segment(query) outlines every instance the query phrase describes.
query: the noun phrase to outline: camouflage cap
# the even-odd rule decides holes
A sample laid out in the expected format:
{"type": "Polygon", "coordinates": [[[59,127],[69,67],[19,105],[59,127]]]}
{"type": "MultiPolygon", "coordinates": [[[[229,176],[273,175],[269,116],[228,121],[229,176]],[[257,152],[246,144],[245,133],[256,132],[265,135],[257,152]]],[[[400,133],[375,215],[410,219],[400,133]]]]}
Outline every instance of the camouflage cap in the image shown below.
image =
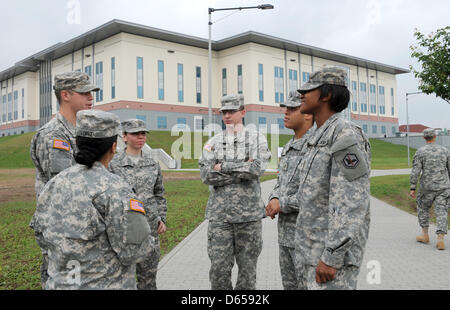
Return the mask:
{"type": "Polygon", "coordinates": [[[93,138],[106,138],[121,134],[121,125],[118,116],[109,112],[105,112],[100,110],[83,110],[78,112],[77,111],[76,130],[76,136],[79,136],[93,138]]]}
{"type": "Polygon", "coordinates": [[[94,85],[90,81],[89,75],[83,72],[73,71],[71,72],[66,72],[55,76],[53,89],[56,91],[65,90],[69,90],[74,91],[80,93],[84,93],[92,91],[98,92],[101,89],[94,85]]]}
{"type": "Polygon", "coordinates": [[[310,78],[308,82],[301,86],[298,90],[301,93],[310,91],[315,89],[325,84],[337,85],[342,86],[346,86],[347,77],[347,73],[344,69],[336,67],[325,67],[320,70],[313,73],[310,78]]]}
{"type": "Polygon", "coordinates": [[[229,110],[239,110],[239,109],[244,107],[244,96],[242,95],[229,95],[222,97],[221,102],[222,108],[221,106],[220,111],[229,110]]]}
{"type": "Polygon", "coordinates": [[[281,103],[280,102],[280,107],[284,107],[295,108],[300,106],[301,105],[300,94],[296,91],[290,91],[289,94],[288,98],[285,102],[281,103]]]}
{"type": "Polygon", "coordinates": [[[146,123],[142,120],[138,119],[129,119],[122,122],[122,129],[124,133],[129,133],[144,132],[148,132],[148,131],[146,127],[146,123]]]}
{"type": "Polygon", "coordinates": [[[423,135],[426,139],[427,137],[430,138],[436,136],[435,130],[432,128],[428,128],[424,130],[423,131],[423,135]]]}

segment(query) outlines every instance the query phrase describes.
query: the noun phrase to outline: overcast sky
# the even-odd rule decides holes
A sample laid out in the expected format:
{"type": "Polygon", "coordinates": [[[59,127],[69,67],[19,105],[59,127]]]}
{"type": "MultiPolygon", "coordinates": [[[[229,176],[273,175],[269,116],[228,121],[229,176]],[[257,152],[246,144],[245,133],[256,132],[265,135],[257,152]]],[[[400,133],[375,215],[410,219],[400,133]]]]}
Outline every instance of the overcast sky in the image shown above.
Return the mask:
{"type": "MultiPolygon", "coordinates": [[[[415,27],[426,34],[450,24],[450,0],[342,0],[338,1],[330,0],[230,0],[224,1],[212,0],[36,0],[0,0],[1,15],[0,22],[0,71],[7,69],[15,63],[56,43],[66,41],[84,33],[113,19],[118,19],[208,39],[208,7],[223,8],[258,5],[266,3],[274,5],[274,10],[253,10],[213,12],[213,40],[218,40],[250,30],[305,44],[402,68],[409,69],[410,64],[417,68],[417,64],[410,56],[410,45],[416,42],[413,35],[415,27]],[[80,15],[75,14],[78,6],[80,15]]],[[[432,95],[419,94],[409,97],[409,124],[418,123],[433,127],[450,128],[450,104],[432,95]]],[[[399,108],[399,125],[406,123],[405,93],[417,91],[418,80],[410,73],[397,76],[399,108]]]]}

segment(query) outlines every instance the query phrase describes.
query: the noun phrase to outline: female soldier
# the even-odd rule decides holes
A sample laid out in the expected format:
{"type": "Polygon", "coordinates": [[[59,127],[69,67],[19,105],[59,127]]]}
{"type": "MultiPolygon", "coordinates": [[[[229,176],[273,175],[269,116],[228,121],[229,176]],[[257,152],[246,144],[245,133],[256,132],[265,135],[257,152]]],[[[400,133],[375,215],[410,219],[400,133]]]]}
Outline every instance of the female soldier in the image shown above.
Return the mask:
{"type": "Polygon", "coordinates": [[[146,216],[155,240],[155,251],[149,252],[147,258],[136,266],[137,276],[137,288],[141,289],[156,290],[156,275],[160,254],[159,239],[158,234],[163,234],[166,230],[165,222],[167,210],[166,201],[164,197],[164,189],[161,169],[158,163],[150,157],[150,155],[142,151],[142,149],[146,142],[146,135],[147,131],[145,122],[138,119],[130,119],[122,122],[123,136],[126,147],[122,152],[118,153],[110,163],[109,170],[125,179],[133,189],[140,201],[144,201],[146,212],[146,216]]]}
{"type": "Polygon", "coordinates": [[[75,157],[77,164],[63,171],[48,182],[38,199],[36,211],[32,219],[34,226],[44,237],[42,241],[38,240],[40,246],[47,249],[49,261],[48,271],[49,277],[46,283],[45,289],[136,289],[135,270],[135,263],[147,256],[155,245],[145,215],[146,211],[142,202],[138,200],[127,183],[116,175],[110,173],[106,168],[115,154],[116,142],[120,127],[119,119],[113,114],[95,110],[85,110],[77,113],[76,130],[76,141],[79,151],[75,157]]]}
{"type": "Polygon", "coordinates": [[[370,196],[369,176],[370,172],[370,146],[367,138],[359,127],[340,118],[338,113],[347,107],[349,100],[349,92],[346,86],[347,75],[345,71],[339,68],[327,67],[312,74],[310,80],[299,88],[301,96],[301,113],[313,114],[317,127],[307,139],[305,155],[300,165],[300,185],[297,195],[299,202],[299,214],[297,218],[295,243],[296,255],[300,265],[299,270],[305,270],[301,283],[306,284],[308,289],[356,289],[358,275],[368,236],[370,216],[369,208],[370,196]]]}

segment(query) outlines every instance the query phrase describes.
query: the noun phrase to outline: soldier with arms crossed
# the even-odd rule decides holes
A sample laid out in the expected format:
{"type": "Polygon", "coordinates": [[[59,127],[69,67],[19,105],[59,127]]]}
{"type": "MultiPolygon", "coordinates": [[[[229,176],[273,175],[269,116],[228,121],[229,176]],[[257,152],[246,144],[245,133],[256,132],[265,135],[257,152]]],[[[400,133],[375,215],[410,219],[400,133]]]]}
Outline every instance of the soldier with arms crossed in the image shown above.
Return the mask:
{"type": "Polygon", "coordinates": [[[415,190],[420,175],[420,186],[416,201],[417,207],[419,224],[422,228],[422,235],[415,237],[418,242],[429,243],[428,229],[429,225],[429,214],[431,206],[434,201],[436,220],[437,248],[440,250],[445,250],[444,237],[447,233],[448,227],[448,211],[450,202],[450,153],[448,149],[443,146],[436,144],[436,134],[433,129],[429,128],[423,131],[423,136],[426,141],[426,145],[418,149],[414,156],[413,162],[413,166],[410,177],[410,197],[416,198],[415,190]]]}
{"type": "Polygon", "coordinates": [[[304,114],[300,113],[300,97],[299,92],[295,91],[290,93],[288,100],[284,103],[280,104],[281,107],[285,107],[285,114],[284,123],[285,127],[294,130],[295,135],[283,148],[279,164],[277,182],[269,198],[269,202],[266,208],[266,215],[273,217],[278,213],[278,229],[279,259],[282,281],[284,289],[289,290],[299,289],[298,277],[298,273],[295,269],[295,244],[294,242],[296,221],[298,213],[298,201],[296,195],[299,186],[298,171],[298,167],[304,155],[304,146],[311,131],[310,129],[313,124],[313,119],[312,115],[304,114]]]}
{"type": "Polygon", "coordinates": [[[261,191],[259,178],[263,173],[271,157],[265,136],[255,130],[243,127],[243,119],[245,114],[243,96],[224,96],[222,100],[221,111],[226,130],[212,137],[205,145],[199,163],[201,179],[205,184],[210,185],[210,194],[206,210],[206,217],[209,221],[207,248],[211,264],[209,275],[212,290],[229,290],[233,289],[231,281],[232,268],[236,259],[238,267],[238,277],[235,289],[248,290],[256,288],[256,271],[257,261],[262,249],[262,219],[265,215],[264,204],[261,197],[261,191]]]}
{"type": "Polygon", "coordinates": [[[370,198],[370,144],[360,127],[341,118],[338,113],[347,107],[350,97],[349,91],[346,86],[347,74],[342,68],[327,67],[313,73],[309,81],[299,88],[302,104],[299,112],[313,114],[317,127],[307,139],[305,155],[300,164],[299,180],[300,186],[296,196],[299,202],[299,213],[296,224],[295,246],[298,269],[302,271],[301,278],[307,289],[356,289],[359,270],[362,261],[369,230],[370,214],[369,210],[370,198]]]}

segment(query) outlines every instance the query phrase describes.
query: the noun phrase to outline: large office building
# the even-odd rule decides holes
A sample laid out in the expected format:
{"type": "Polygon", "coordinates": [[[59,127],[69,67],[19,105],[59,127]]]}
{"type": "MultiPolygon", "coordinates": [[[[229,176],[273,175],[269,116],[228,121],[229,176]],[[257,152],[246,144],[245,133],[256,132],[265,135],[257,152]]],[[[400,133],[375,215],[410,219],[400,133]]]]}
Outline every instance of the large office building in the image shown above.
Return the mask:
{"type": "MultiPolygon", "coordinates": [[[[55,75],[68,71],[85,71],[101,90],[94,95],[94,108],[116,113],[121,119],[138,118],[145,120],[150,130],[170,130],[174,128],[189,128],[196,131],[203,130],[208,121],[208,40],[118,20],[114,20],[66,42],[59,43],[21,61],[0,73],[0,136],[12,135],[36,130],[55,115],[59,107],[52,88],[55,75]]],[[[340,66],[349,72],[348,86],[352,94],[348,109],[342,112],[343,117],[350,119],[361,126],[370,137],[394,135],[398,130],[398,105],[396,75],[409,72],[408,70],[250,31],[212,43],[212,114],[214,123],[222,124],[219,110],[221,97],[228,94],[244,94],[246,111],[245,124],[251,123],[269,132],[276,127],[280,133],[292,133],[283,126],[283,109],[278,106],[287,98],[288,93],[307,81],[311,73],[325,66],[340,66]]]]}

